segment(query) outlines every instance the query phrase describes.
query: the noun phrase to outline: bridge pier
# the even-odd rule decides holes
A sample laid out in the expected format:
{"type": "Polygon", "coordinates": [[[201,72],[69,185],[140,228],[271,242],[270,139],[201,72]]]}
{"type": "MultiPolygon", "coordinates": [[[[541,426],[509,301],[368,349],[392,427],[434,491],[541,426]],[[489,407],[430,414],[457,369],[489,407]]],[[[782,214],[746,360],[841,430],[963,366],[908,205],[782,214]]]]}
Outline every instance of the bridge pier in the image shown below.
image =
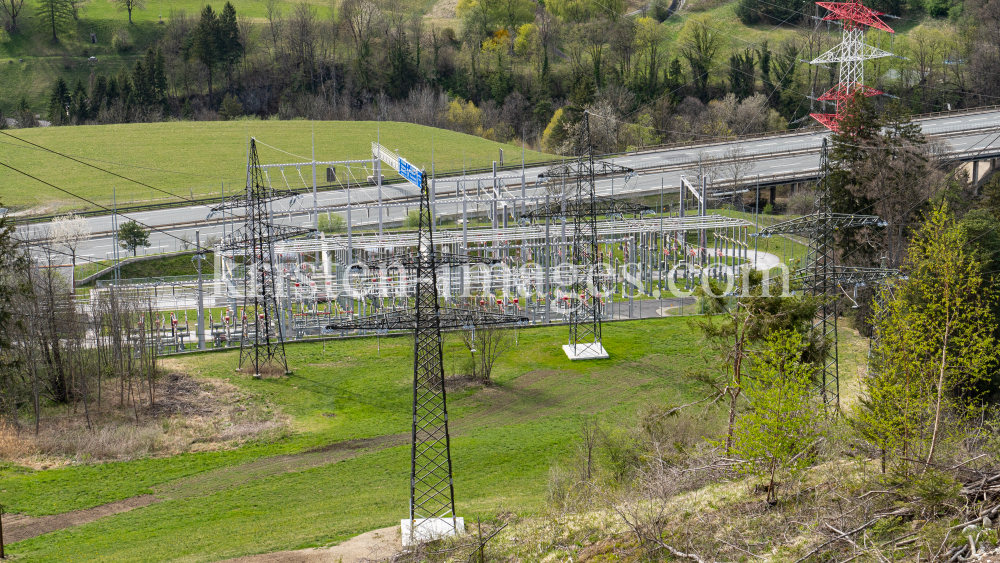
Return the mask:
{"type": "Polygon", "coordinates": [[[969,173],[969,180],[973,186],[975,195],[979,196],[979,190],[985,179],[993,174],[996,170],[997,162],[997,158],[993,158],[982,161],[975,161],[965,163],[960,167],[969,173]]]}

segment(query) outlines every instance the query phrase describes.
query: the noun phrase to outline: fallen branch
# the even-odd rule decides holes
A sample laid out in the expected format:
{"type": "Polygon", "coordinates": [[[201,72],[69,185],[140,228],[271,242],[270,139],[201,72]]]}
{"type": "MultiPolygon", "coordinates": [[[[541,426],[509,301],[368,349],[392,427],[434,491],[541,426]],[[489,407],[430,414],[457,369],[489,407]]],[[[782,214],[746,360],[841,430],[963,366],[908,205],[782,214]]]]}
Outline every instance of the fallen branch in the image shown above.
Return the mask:
{"type": "Polygon", "coordinates": [[[870,495],[879,494],[894,494],[896,491],[882,490],[874,490],[866,493],[857,498],[858,501],[864,499],[870,495]]]}
{"type": "Polygon", "coordinates": [[[841,539],[855,534],[863,530],[877,522],[881,518],[876,517],[861,526],[839,536],[829,540],[818,546],[804,556],[794,562],[795,563],[800,563],[815,554],[824,547],[841,539]]]}
{"type": "Polygon", "coordinates": [[[853,545],[856,549],[860,549],[858,545],[849,537],[842,531],[836,528],[828,523],[824,523],[826,527],[832,530],[836,533],[840,535],[840,537],[845,539],[853,545]]]}
{"type": "Polygon", "coordinates": [[[675,557],[686,559],[700,563],[706,563],[698,554],[682,552],[667,544],[658,538],[654,538],[654,541],[661,547],[666,550],[675,557]]]}

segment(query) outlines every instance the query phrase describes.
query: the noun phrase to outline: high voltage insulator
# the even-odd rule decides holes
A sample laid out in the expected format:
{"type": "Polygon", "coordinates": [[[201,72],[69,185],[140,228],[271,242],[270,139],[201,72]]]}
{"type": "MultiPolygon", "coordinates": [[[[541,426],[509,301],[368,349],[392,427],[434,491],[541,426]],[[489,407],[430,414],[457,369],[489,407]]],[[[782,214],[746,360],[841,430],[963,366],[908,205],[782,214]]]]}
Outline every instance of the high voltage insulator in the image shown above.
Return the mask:
{"type": "Polygon", "coordinates": [[[841,21],[843,26],[842,42],[832,49],[813,60],[810,64],[840,63],[839,83],[817,99],[821,101],[834,101],[836,105],[836,112],[831,114],[810,114],[819,122],[835,132],[839,130],[839,123],[845,116],[847,102],[857,93],[870,97],[884,93],[864,84],[864,61],[879,58],[893,56],[893,54],[865,43],[864,36],[866,27],[872,27],[894,34],[892,29],[878,18],[884,13],[863,6],[861,0],[853,0],[845,3],[817,2],[816,4],[829,10],[829,14],[822,19],[829,21],[841,21]]]}

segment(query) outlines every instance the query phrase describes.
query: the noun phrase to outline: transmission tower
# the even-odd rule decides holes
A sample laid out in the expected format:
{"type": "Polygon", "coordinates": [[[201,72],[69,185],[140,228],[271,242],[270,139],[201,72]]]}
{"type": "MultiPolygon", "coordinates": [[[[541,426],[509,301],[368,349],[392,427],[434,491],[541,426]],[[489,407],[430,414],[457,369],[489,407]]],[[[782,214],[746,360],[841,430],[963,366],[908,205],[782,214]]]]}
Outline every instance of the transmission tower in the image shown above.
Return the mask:
{"type": "Polygon", "coordinates": [[[836,105],[836,113],[815,113],[811,116],[831,130],[838,131],[840,122],[846,115],[847,103],[858,92],[867,97],[883,94],[880,90],[864,85],[864,61],[873,59],[892,56],[893,54],[865,43],[865,31],[869,26],[891,33],[895,32],[878,17],[885,14],[865,7],[860,0],[852,0],[844,3],[828,2],[815,2],[820,6],[826,8],[829,12],[823,19],[827,21],[840,21],[843,27],[843,36],[840,44],[813,60],[810,64],[839,63],[839,83],[817,99],[821,101],[833,101],[836,105]]]}
{"type": "Polygon", "coordinates": [[[875,276],[876,269],[836,267],[835,262],[835,233],[842,230],[864,227],[880,227],[885,225],[878,216],[831,213],[830,204],[829,166],[826,138],[821,149],[821,181],[817,188],[816,213],[761,229],[756,235],[764,238],[779,234],[800,234],[809,238],[806,266],[795,273],[796,280],[801,282],[808,293],[822,300],[811,330],[814,336],[830,343],[829,351],[818,372],[816,385],[818,393],[826,404],[839,405],[839,382],[837,340],[837,290],[846,283],[850,283],[851,275],[860,280],[865,275],[875,276]]]}
{"type": "Polygon", "coordinates": [[[448,329],[472,329],[488,325],[524,323],[527,318],[478,310],[442,307],[438,297],[437,270],[443,266],[455,266],[472,262],[497,263],[497,259],[478,259],[437,251],[434,245],[429,190],[426,174],[380,146],[376,146],[376,154],[412,183],[420,187],[420,204],[416,251],[388,256],[367,263],[369,268],[401,268],[415,284],[413,307],[355,319],[347,319],[328,324],[327,331],[360,330],[373,331],[412,330],[414,335],[414,358],[409,519],[403,521],[403,545],[411,545],[463,531],[462,524],[455,511],[453,479],[443,363],[441,332],[448,329]]]}
{"type": "Polygon", "coordinates": [[[624,174],[626,182],[636,172],[630,168],[594,160],[590,136],[589,111],[584,114],[587,143],[587,156],[548,168],[539,178],[571,184],[572,188],[569,194],[564,192],[562,201],[536,208],[526,215],[530,220],[549,218],[573,220],[572,248],[569,260],[575,270],[566,290],[572,308],[569,315],[569,344],[563,347],[568,357],[572,360],[609,358],[602,344],[601,318],[603,314],[601,297],[608,283],[600,271],[600,254],[598,246],[597,220],[599,216],[619,217],[649,213],[650,209],[642,205],[596,196],[595,177],[599,175],[624,174]]]}
{"type": "Polygon", "coordinates": [[[224,210],[244,209],[244,226],[221,241],[220,250],[242,256],[244,268],[243,293],[243,307],[242,330],[239,369],[249,362],[255,377],[260,376],[262,367],[276,362],[286,374],[288,370],[284,347],[284,333],[275,290],[275,267],[273,259],[273,244],[278,241],[310,233],[312,230],[272,224],[269,219],[268,207],[271,201],[295,195],[288,192],[279,192],[270,188],[263,180],[255,139],[251,137],[247,165],[247,181],[245,191],[213,208],[212,213],[224,210]]]}

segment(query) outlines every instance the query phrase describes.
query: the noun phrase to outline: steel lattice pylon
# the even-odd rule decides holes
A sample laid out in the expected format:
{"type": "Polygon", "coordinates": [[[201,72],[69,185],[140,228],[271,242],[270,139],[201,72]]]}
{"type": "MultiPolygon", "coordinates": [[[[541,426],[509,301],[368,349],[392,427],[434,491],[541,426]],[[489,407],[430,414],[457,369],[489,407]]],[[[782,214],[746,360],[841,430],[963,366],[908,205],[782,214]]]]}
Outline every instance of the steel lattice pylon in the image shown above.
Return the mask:
{"type": "MultiPolygon", "coordinates": [[[[454,532],[460,531],[455,510],[452,463],[451,459],[441,333],[443,329],[465,329],[492,324],[512,324],[527,321],[521,317],[476,310],[442,307],[439,302],[437,279],[437,271],[440,266],[452,266],[474,261],[467,257],[439,252],[434,247],[429,190],[426,175],[421,173],[420,200],[417,245],[415,252],[387,256],[369,263],[369,267],[393,267],[412,272],[414,304],[413,308],[331,323],[326,330],[373,330],[408,329],[414,332],[413,388],[409,519],[409,538],[404,537],[404,545],[410,545],[441,535],[441,521],[454,532]]],[[[481,260],[494,263],[499,260],[481,260]]]]}
{"type": "Polygon", "coordinates": [[[843,27],[843,41],[832,49],[813,60],[810,64],[840,63],[839,83],[817,99],[821,101],[832,101],[836,103],[836,113],[811,114],[813,118],[835,132],[839,130],[839,122],[843,119],[848,101],[858,92],[865,96],[875,96],[883,93],[875,89],[864,85],[864,61],[890,56],[893,54],[865,43],[864,35],[866,27],[874,27],[893,34],[892,29],[878,18],[882,13],[863,6],[861,0],[851,0],[843,3],[825,2],[817,2],[816,4],[830,11],[824,20],[841,20],[843,27]]]}
{"type": "Polygon", "coordinates": [[[839,405],[839,378],[837,344],[837,289],[842,286],[846,276],[863,274],[862,269],[836,267],[835,262],[835,233],[841,230],[869,226],[883,226],[883,222],[876,216],[863,215],[835,214],[831,212],[830,203],[829,168],[827,142],[824,138],[821,153],[821,179],[817,191],[816,206],[817,212],[811,215],[783,222],[760,230],[756,235],[766,237],[776,234],[805,234],[809,240],[806,265],[796,273],[796,277],[810,294],[821,298],[821,303],[812,327],[813,335],[831,343],[828,354],[817,373],[816,390],[826,404],[839,405]]]}
{"type": "Polygon", "coordinates": [[[626,175],[626,180],[636,172],[632,169],[602,161],[595,161],[589,138],[589,112],[585,112],[585,130],[588,140],[588,153],[586,157],[551,167],[539,175],[539,179],[572,182],[571,195],[562,201],[535,209],[526,215],[527,219],[554,218],[571,219],[573,223],[572,242],[570,261],[575,270],[570,283],[566,285],[567,300],[573,303],[569,318],[569,343],[565,349],[571,359],[608,358],[602,343],[601,317],[603,313],[601,297],[606,288],[607,281],[600,271],[600,252],[598,246],[597,220],[600,215],[609,216],[640,215],[650,211],[649,207],[596,196],[595,176],[619,173],[626,175]]]}
{"type": "Polygon", "coordinates": [[[249,361],[255,376],[261,374],[261,367],[276,362],[287,374],[288,370],[284,347],[284,334],[275,291],[275,269],[273,259],[273,242],[309,233],[308,229],[274,225],[269,221],[268,203],[291,194],[274,192],[264,183],[257,153],[255,139],[251,138],[248,155],[246,191],[213,209],[213,213],[220,210],[241,208],[245,210],[245,224],[241,229],[227,236],[220,244],[221,250],[242,254],[244,263],[243,310],[239,370],[249,361]]]}

